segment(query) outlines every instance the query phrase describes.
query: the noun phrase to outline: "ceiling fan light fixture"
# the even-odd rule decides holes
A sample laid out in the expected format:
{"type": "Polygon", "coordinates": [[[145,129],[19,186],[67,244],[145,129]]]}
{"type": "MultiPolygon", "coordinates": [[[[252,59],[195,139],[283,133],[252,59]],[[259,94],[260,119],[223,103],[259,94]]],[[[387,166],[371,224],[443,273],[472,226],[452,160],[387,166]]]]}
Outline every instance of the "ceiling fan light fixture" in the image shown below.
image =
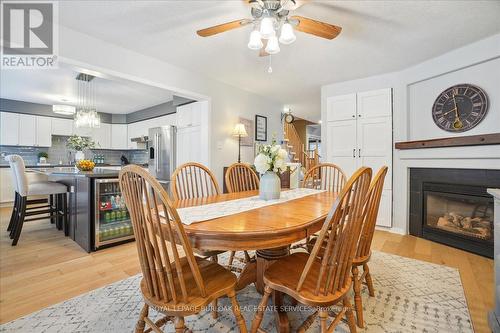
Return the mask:
{"type": "Polygon", "coordinates": [[[280,48],[279,46],[278,39],[274,33],[269,39],[269,40],[265,49],[265,51],[269,54],[276,54],[280,52],[280,48]]]}
{"type": "Polygon", "coordinates": [[[285,22],[282,27],[281,30],[280,39],[279,37],[279,42],[286,45],[293,43],[296,39],[293,28],[291,24],[287,22],[285,22]]]}
{"type": "Polygon", "coordinates": [[[269,39],[274,33],[274,20],[272,17],[266,16],[261,20],[260,27],[260,32],[261,38],[265,39],[269,39]]]}
{"type": "Polygon", "coordinates": [[[248,46],[248,48],[252,50],[260,50],[263,46],[262,40],[261,39],[261,35],[259,31],[257,30],[255,30],[251,32],[249,41],[248,46]]]}

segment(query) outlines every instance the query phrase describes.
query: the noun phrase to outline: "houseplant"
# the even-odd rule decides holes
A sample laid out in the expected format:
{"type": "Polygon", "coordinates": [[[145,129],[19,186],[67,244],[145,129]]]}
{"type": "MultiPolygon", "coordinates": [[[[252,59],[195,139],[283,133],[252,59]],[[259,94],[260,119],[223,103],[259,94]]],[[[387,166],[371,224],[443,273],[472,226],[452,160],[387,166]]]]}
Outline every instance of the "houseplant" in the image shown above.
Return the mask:
{"type": "Polygon", "coordinates": [[[75,157],[75,161],[79,161],[84,159],[85,157],[83,151],[85,149],[95,148],[95,144],[90,138],[82,137],[77,135],[73,135],[68,138],[67,143],[67,147],[76,151],[75,157]]]}
{"type": "Polygon", "coordinates": [[[39,163],[41,164],[45,164],[47,163],[48,153],[46,152],[40,152],[38,153],[39,163]]]}
{"type": "Polygon", "coordinates": [[[280,195],[281,183],[278,173],[281,173],[286,167],[285,161],[288,156],[287,151],[281,148],[281,146],[277,144],[275,138],[270,145],[258,145],[258,153],[254,161],[255,169],[261,174],[259,188],[259,197],[264,200],[279,199],[280,195]]]}

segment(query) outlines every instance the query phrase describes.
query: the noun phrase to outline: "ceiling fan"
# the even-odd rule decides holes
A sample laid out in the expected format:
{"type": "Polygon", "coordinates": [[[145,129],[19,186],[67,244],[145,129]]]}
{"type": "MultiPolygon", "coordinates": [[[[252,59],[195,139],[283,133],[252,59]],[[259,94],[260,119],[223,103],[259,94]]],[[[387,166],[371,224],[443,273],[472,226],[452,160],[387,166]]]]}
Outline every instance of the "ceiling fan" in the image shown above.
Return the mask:
{"type": "Polygon", "coordinates": [[[254,30],[251,32],[248,47],[253,50],[260,50],[259,56],[265,56],[275,54],[280,52],[279,44],[292,44],[296,39],[293,29],[306,33],[331,40],[338,36],[343,28],[331,24],[296,15],[290,16],[291,11],[295,10],[310,0],[242,0],[251,6],[251,11],[252,19],[241,19],[199,30],[197,32],[198,36],[207,37],[251,24],[254,24],[254,30]],[[280,34],[278,38],[278,31],[280,34]]]}

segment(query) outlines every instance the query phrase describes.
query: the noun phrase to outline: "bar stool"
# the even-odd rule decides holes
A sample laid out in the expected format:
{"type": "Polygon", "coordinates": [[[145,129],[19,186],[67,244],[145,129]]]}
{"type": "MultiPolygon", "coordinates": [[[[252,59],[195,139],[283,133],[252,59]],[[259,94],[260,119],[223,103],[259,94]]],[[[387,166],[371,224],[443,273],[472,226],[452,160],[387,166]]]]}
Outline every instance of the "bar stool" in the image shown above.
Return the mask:
{"type": "Polygon", "coordinates": [[[26,173],[24,160],[18,155],[9,155],[4,158],[8,161],[12,171],[15,188],[15,197],[13,210],[7,231],[10,231],[10,238],[13,239],[12,246],[16,245],[20,236],[24,222],[47,219],[56,220],[56,225],[59,230],[64,227],[66,236],[68,232],[67,188],[66,185],[60,183],[48,181],[29,183],[26,173]],[[29,199],[30,196],[48,196],[48,198],[36,199],[29,199]]]}

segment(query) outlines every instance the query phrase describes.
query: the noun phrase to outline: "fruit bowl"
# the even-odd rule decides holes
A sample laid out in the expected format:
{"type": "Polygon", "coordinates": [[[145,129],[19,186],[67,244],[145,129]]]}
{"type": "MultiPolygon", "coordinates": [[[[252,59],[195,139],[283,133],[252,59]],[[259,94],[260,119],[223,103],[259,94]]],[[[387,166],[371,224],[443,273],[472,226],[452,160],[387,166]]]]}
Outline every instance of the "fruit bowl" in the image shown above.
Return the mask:
{"type": "Polygon", "coordinates": [[[81,160],[76,163],[76,167],[81,171],[91,171],[94,169],[95,165],[95,164],[93,161],[89,160],[81,160]]]}

